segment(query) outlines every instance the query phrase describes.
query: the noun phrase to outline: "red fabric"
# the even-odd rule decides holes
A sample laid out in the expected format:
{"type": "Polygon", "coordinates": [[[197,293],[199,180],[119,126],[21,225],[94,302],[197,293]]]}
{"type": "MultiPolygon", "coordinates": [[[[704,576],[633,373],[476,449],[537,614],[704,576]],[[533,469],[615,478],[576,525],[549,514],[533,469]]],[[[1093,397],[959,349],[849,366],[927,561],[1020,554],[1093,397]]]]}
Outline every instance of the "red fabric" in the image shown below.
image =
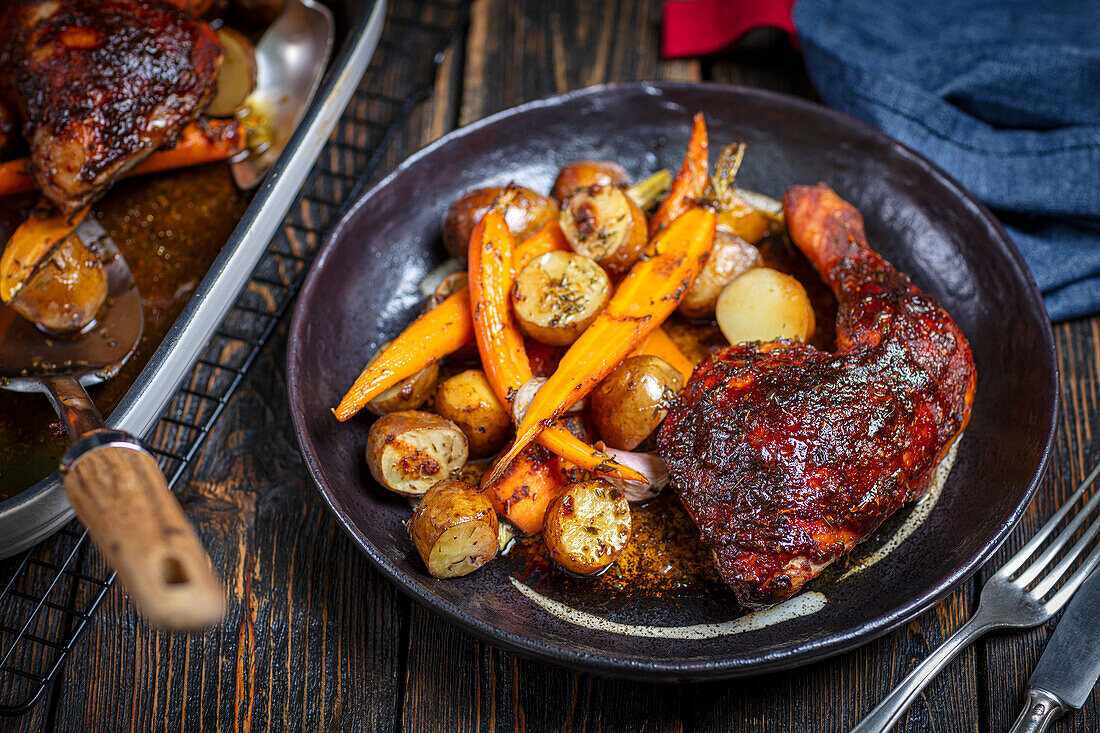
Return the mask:
{"type": "Polygon", "coordinates": [[[708,54],[729,46],[749,31],[762,26],[772,26],[786,31],[794,41],[795,31],[791,13],[795,0],[670,0],[663,5],[663,55],[670,58],[708,54]]]}

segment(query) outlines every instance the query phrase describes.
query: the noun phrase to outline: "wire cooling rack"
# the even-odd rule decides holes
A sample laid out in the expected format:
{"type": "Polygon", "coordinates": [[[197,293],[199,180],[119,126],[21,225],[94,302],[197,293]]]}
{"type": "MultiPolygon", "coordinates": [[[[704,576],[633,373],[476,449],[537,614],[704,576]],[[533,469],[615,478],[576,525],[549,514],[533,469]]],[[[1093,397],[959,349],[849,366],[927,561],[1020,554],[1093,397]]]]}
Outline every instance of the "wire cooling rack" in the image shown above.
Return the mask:
{"type": "MultiPolygon", "coordinates": [[[[390,0],[383,34],[374,57],[356,93],[323,150],[298,199],[240,297],[149,436],[144,436],[173,488],[185,475],[208,433],[291,304],[315,254],[327,233],[365,186],[373,182],[393,137],[404,127],[416,103],[429,94],[445,50],[455,41],[468,20],[468,0],[390,0]],[[400,84],[391,72],[400,66],[400,84]]],[[[114,575],[88,540],[82,526],[75,520],[53,537],[6,564],[0,580],[10,574],[0,594],[0,716],[15,716],[29,711],[49,689],[114,581],[114,575]]]]}

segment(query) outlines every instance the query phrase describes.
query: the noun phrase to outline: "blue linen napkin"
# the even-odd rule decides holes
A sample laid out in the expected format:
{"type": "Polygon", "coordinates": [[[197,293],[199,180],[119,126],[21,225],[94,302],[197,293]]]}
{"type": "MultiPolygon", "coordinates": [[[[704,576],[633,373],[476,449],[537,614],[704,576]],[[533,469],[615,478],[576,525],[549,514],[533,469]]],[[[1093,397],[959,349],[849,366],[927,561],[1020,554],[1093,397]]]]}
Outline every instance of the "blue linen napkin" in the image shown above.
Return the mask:
{"type": "Polygon", "coordinates": [[[824,102],[873,124],[936,162],[994,210],[1026,259],[1044,296],[1049,316],[1056,321],[1100,312],[1100,1],[1063,0],[799,0],[793,13],[810,77],[824,102]]]}

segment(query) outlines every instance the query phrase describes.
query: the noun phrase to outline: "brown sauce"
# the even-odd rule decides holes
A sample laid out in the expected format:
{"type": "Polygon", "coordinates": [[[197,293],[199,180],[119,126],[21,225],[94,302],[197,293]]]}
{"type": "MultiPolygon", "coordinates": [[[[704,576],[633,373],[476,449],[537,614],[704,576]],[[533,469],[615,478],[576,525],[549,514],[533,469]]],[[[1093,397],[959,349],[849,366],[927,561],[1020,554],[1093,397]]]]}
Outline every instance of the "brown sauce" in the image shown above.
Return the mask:
{"type": "MultiPolygon", "coordinates": [[[[115,378],[89,391],[103,415],[109,414],[141,372],[231,234],[247,207],[248,199],[236,189],[226,164],[220,163],[118,182],[106,197],[92,207],[94,214],[123,252],[143,300],[145,329],[137,350],[115,378]]],[[[63,430],[44,395],[14,393],[0,390],[0,500],[8,499],[52,473],[68,443],[63,430]]]]}

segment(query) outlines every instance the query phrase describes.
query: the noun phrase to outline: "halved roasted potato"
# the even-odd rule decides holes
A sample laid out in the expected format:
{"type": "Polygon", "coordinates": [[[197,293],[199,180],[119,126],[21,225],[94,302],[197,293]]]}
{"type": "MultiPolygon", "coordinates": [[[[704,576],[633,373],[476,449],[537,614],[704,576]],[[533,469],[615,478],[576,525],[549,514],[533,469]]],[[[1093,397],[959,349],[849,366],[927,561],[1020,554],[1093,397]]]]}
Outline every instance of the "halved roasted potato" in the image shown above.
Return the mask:
{"type": "Polygon", "coordinates": [[[628,271],[644,250],[648,239],[647,220],[638,205],[619,187],[605,185],[596,185],[575,190],[565,202],[560,214],[562,230],[575,252],[595,260],[612,275],[622,274],[628,271]]]}
{"type": "Polygon", "coordinates": [[[484,372],[479,369],[471,369],[452,376],[441,383],[436,393],[434,408],[439,415],[455,423],[467,437],[470,455],[475,458],[490,456],[498,452],[508,439],[512,428],[512,420],[507,408],[502,405],[493,391],[484,372]]]}
{"type": "Polygon", "coordinates": [[[219,70],[214,96],[206,110],[206,114],[212,117],[231,117],[235,115],[255,88],[257,77],[257,66],[254,47],[246,37],[230,28],[223,26],[216,30],[218,38],[225,50],[223,61],[219,70]]]}
{"type": "MultiPolygon", "coordinates": [[[[505,189],[500,187],[472,189],[452,204],[444,218],[443,227],[443,241],[445,248],[450,255],[463,261],[467,261],[470,235],[489,207],[505,189]]],[[[514,186],[515,194],[505,211],[505,221],[518,243],[535,232],[543,225],[559,215],[559,207],[555,201],[528,188],[514,186]]]]}
{"type": "MultiPolygon", "coordinates": [[[[415,410],[425,403],[432,395],[436,388],[440,371],[439,362],[434,362],[415,374],[404,379],[387,389],[367,403],[367,408],[377,416],[399,411],[415,410]]],[[[374,363],[382,352],[389,346],[390,342],[385,342],[367,365],[374,363]]]]}
{"type": "Polygon", "coordinates": [[[498,548],[498,523],[496,514],[488,499],[475,486],[456,480],[443,480],[430,487],[415,509],[409,528],[415,547],[431,575],[440,578],[450,578],[464,576],[479,568],[494,558],[498,548]]]}
{"type": "Polygon", "coordinates": [[[683,315],[690,318],[713,318],[718,298],[725,286],[749,269],[763,265],[763,259],[758,249],[734,234],[724,227],[718,227],[711,252],[704,267],[682,300],[678,308],[683,315]]]}
{"type": "Polygon", "coordinates": [[[581,159],[568,164],[562,168],[551,190],[551,196],[561,205],[570,194],[580,188],[596,185],[615,186],[625,186],[630,184],[629,174],[616,162],[585,159],[581,159]]]}
{"type": "Polygon", "coordinates": [[[6,244],[0,257],[0,300],[8,304],[25,284],[32,273],[57,245],[68,237],[87,215],[88,211],[87,207],[68,215],[45,208],[36,209],[13,233],[6,244]]]}
{"type": "Polygon", "coordinates": [[[548,508],[545,519],[544,540],[552,560],[565,570],[581,575],[590,575],[603,571],[613,563],[626,547],[632,532],[630,509],[624,494],[605,481],[593,480],[570,485],[548,508]]]}
{"type": "Polygon", "coordinates": [[[108,293],[107,275],[99,258],[75,235],[70,235],[58,245],[32,273],[15,295],[10,304],[12,308],[29,320],[51,330],[64,332],[79,330],[93,321],[106,300],[108,293]]]}
{"type": "Polygon", "coordinates": [[[598,264],[589,258],[567,252],[555,251],[540,255],[525,265],[516,276],[512,296],[513,309],[521,329],[532,338],[550,345],[564,345],[572,343],[595,319],[606,305],[611,296],[611,285],[607,274],[598,264]]]}
{"type": "Polygon", "coordinates": [[[419,411],[400,411],[387,414],[376,421],[369,430],[366,457],[371,474],[381,484],[396,493],[413,496],[422,495],[434,484],[448,477],[466,463],[468,456],[468,445],[466,437],[454,423],[435,414],[419,411]]]}
{"type": "Polygon", "coordinates": [[[798,280],[788,274],[766,267],[760,267],[749,270],[731,282],[722,292],[716,304],[716,318],[723,335],[732,343],[756,341],[766,342],[781,338],[806,341],[813,335],[815,327],[814,311],[806,290],[798,280]]]}
{"type": "Polygon", "coordinates": [[[684,381],[680,372],[659,357],[648,355],[628,357],[606,377],[589,395],[591,419],[602,440],[610,447],[628,451],[633,450],[647,438],[660,424],[666,415],[671,399],[683,387],[684,381]]]}

